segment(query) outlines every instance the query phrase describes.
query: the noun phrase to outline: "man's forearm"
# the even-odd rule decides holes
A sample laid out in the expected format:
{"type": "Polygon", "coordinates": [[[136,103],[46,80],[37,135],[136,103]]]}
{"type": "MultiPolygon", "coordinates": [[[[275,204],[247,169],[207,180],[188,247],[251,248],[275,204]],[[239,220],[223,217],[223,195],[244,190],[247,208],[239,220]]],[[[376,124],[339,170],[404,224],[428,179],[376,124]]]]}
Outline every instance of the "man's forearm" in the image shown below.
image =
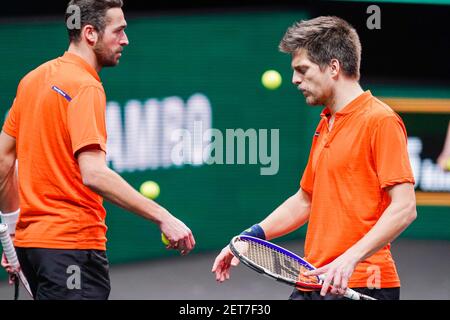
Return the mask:
{"type": "Polygon", "coordinates": [[[144,218],[159,224],[163,217],[169,214],[166,210],[155,202],[148,199],[143,196],[127,183],[122,177],[112,170],[108,168],[106,168],[96,173],[94,178],[87,184],[88,187],[108,201],[128,211],[136,213],[144,218]]]}
{"type": "Polygon", "coordinates": [[[396,203],[392,202],[386,209],[380,218],[370,231],[353,246],[347,250],[347,253],[355,257],[356,261],[361,261],[369,257],[385,246],[399,236],[414,220],[416,216],[415,203],[404,204],[400,203],[396,203]]]}
{"type": "Polygon", "coordinates": [[[15,157],[4,157],[0,162],[0,212],[11,212],[16,211],[19,207],[18,183],[17,178],[17,174],[15,166],[15,157]]]}
{"type": "Polygon", "coordinates": [[[297,229],[303,225],[308,221],[310,212],[310,200],[308,195],[300,189],[299,192],[289,198],[260,223],[260,225],[264,231],[268,240],[282,236],[291,232],[297,229]]]}

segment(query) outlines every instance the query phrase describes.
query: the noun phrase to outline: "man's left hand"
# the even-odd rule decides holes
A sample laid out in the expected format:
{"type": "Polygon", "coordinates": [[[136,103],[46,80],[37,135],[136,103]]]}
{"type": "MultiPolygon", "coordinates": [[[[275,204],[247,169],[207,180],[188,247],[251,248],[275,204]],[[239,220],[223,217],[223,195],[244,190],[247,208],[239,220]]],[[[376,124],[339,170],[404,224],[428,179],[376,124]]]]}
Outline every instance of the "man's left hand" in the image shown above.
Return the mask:
{"type": "Polygon", "coordinates": [[[315,270],[309,271],[304,273],[304,275],[309,276],[317,276],[324,275],[324,279],[322,287],[320,294],[324,297],[330,289],[331,294],[343,296],[347,290],[348,282],[358,262],[358,260],[351,255],[346,253],[343,254],[330,263],[315,270]]]}

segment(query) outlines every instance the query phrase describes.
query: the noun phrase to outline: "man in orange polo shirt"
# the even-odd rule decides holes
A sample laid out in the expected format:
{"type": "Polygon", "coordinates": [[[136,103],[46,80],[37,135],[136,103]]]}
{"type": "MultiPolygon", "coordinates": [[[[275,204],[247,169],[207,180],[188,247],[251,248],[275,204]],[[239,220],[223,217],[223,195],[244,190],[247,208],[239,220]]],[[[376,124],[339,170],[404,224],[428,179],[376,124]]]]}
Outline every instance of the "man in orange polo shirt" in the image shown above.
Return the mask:
{"type": "MultiPolygon", "coordinates": [[[[299,191],[288,199],[265,219],[243,233],[267,239],[273,239],[294,231],[308,222],[305,244],[305,259],[319,268],[305,275],[325,275],[323,287],[320,292],[294,290],[289,299],[342,299],[347,286],[378,299],[400,299],[400,282],[390,250],[390,244],[416,217],[414,182],[407,151],[407,135],[402,120],[393,110],[373,96],[370,91],[364,92],[359,84],[361,51],[361,45],[356,31],[345,21],[336,17],[319,17],[297,23],[288,29],[280,44],[280,50],[292,55],[293,83],[303,94],[308,105],[325,106],[318,126],[314,134],[309,159],[301,180],[299,191]],[[326,294],[332,283],[331,295],[326,294]]],[[[239,263],[226,246],[217,257],[212,268],[218,282],[222,282],[230,277],[230,267],[239,263]]]]}
{"type": "MultiPolygon", "coordinates": [[[[106,98],[98,73],[104,67],[117,65],[128,40],[124,30],[127,26],[122,9],[122,0],[72,0],[68,6],[78,6],[80,14],[80,28],[68,28],[70,41],[69,49],[63,56],[45,63],[29,73],[20,82],[15,100],[0,134],[0,206],[3,221],[8,223],[11,234],[15,235],[15,244],[21,268],[28,280],[35,299],[108,299],[110,289],[106,243],[105,209],[102,204],[103,198],[125,209],[156,223],[169,240],[168,248],[175,248],[185,255],[195,247],[195,241],[191,231],[186,225],[156,203],[142,196],[117,174],[106,166],[106,131],[105,118],[106,98]],[[69,279],[77,269],[81,278],[69,285],[69,279]],[[16,158],[18,162],[18,183],[15,171],[16,158]],[[20,214],[18,208],[20,195],[20,214]]],[[[12,271],[4,260],[2,264],[12,271]]]]}

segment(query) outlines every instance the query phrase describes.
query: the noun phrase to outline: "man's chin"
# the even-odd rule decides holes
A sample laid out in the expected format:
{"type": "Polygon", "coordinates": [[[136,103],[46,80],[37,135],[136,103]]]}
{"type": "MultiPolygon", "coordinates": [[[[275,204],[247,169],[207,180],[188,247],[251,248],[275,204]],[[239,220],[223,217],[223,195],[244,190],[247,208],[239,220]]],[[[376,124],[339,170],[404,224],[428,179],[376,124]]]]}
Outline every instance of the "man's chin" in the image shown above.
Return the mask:
{"type": "Polygon", "coordinates": [[[310,97],[306,97],[305,100],[306,104],[310,105],[311,106],[315,106],[319,105],[318,101],[317,100],[310,97]]]}
{"type": "Polygon", "coordinates": [[[107,61],[103,63],[103,67],[114,67],[118,65],[119,63],[119,59],[115,60],[113,60],[107,61]]]}

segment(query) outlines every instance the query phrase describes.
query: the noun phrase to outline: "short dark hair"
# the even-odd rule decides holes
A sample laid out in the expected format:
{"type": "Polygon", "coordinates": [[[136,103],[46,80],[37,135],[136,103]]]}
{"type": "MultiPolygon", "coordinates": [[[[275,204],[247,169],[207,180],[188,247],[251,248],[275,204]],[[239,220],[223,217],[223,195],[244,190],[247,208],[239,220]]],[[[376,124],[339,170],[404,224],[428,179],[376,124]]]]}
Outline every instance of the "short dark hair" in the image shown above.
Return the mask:
{"type": "Polygon", "coordinates": [[[66,25],[68,32],[70,42],[79,42],[81,38],[81,31],[83,27],[89,24],[93,26],[101,35],[104,31],[106,26],[106,13],[108,9],[115,8],[121,8],[123,5],[123,0],[71,0],[68,4],[66,11],[65,17],[66,25]],[[69,9],[71,6],[75,6],[79,9],[80,17],[80,28],[69,27],[68,19],[72,16],[73,12],[71,13],[69,9]]]}
{"type": "Polygon", "coordinates": [[[301,49],[306,49],[310,60],[322,67],[328,65],[332,59],[336,59],[340,62],[343,72],[348,76],[359,80],[360,74],[361,52],[361,44],[357,32],[349,23],[342,19],[334,16],[322,16],[309,20],[303,20],[294,24],[287,31],[279,45],[280,51],[293,54],[301,49]]]}

